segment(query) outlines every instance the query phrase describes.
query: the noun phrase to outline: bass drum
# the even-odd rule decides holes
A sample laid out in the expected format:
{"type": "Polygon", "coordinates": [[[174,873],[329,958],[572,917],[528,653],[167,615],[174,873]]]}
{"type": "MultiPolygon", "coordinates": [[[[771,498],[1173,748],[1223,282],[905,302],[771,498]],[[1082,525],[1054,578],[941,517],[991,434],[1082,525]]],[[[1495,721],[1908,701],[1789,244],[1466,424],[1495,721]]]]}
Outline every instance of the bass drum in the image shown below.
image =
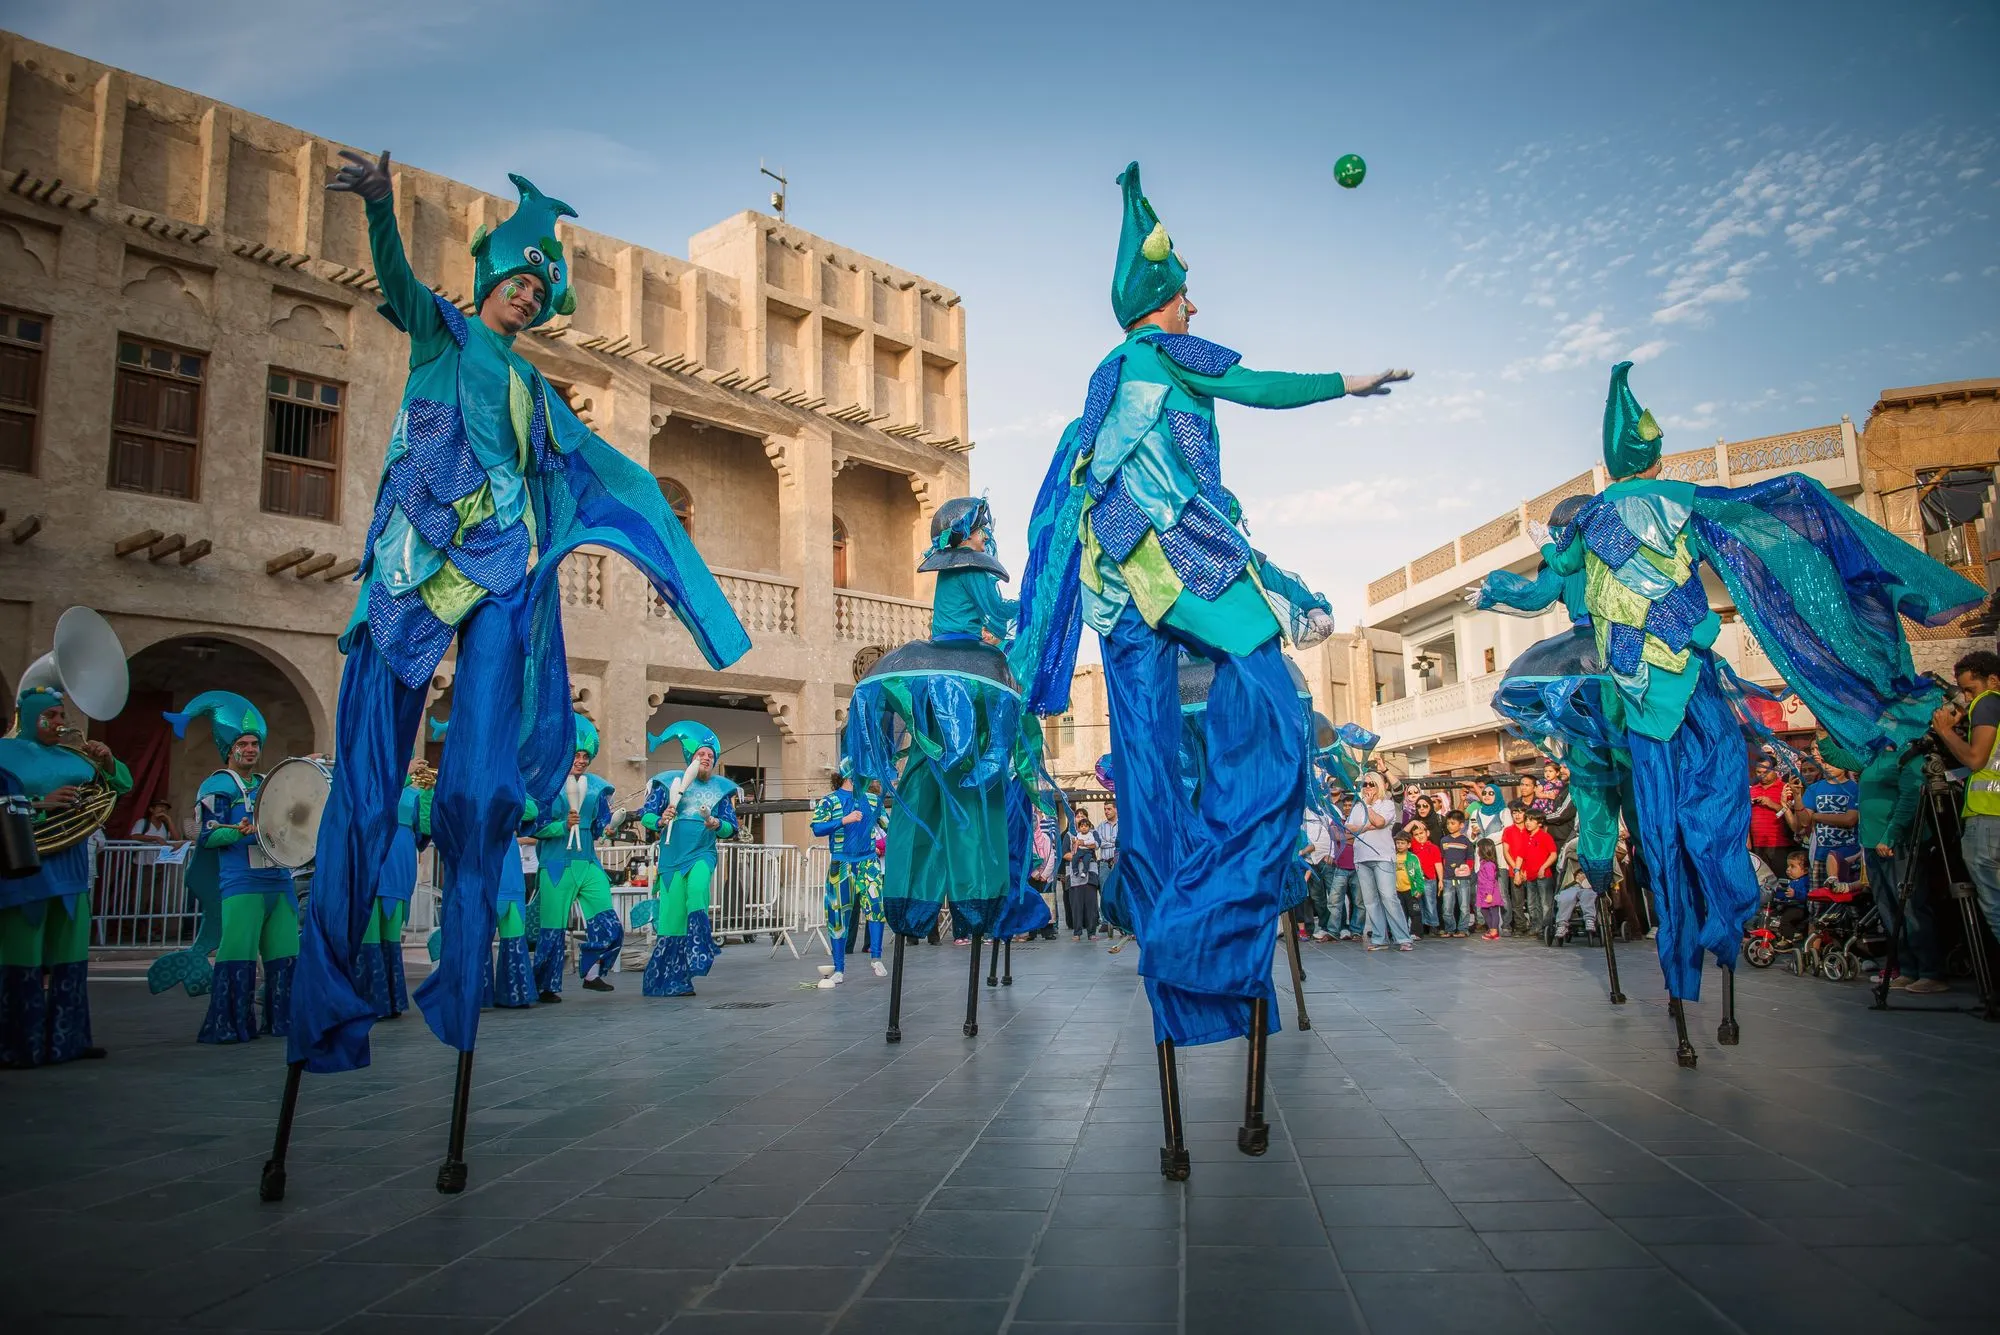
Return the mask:
{"type": "Polygon", "coordinates": [[[269,773],[260,790],[256,805],[256,840],[273,864],[294,870],[310,865],[315,857],[319,826],[330,795],[333,764],[316,757],[293,757],[282,762],[269,773]]]}

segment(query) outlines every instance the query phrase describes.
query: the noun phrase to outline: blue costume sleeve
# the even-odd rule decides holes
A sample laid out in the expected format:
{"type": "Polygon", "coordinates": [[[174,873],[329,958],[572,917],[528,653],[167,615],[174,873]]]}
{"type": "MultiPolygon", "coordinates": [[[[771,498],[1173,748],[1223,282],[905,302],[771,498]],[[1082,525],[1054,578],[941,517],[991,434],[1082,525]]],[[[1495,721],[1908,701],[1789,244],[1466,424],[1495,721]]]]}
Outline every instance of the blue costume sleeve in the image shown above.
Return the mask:
{"type": "Polygon", "coordinates": [[[602,838],[609,824],[613,811],[612,799],[615,790],[608,785],[600,790],[591,825],[592,839],[602,838]]]}
{"type": "Polygon", "coordinates": [[[397,809],[397,821],[400,826],[415,830],[418,818],[418,796],[415,787],[406,786],[399,797],[397,809]]]}
{"type": "Polygon", "coordinates": [[[738,825],[734,804],[734,793],[722,799],[711,811],[718,823],[715,835],[718,840],[733,838],[737,831],[738,825]]]}
{"type": "Polygon", "coordinates": [[[1941,624],[1982,603],[1986,591],[1858,514],[1803,474],[1787,474],[1746,488],[1696,488],[1690,524],[1703,552],[1727,586],[1739,611],[1785,680],[1842,746],[1864,757],[1911,740],[1926,730],[1940,692],[1917,677],[1899,615],[1927,626],[1941,624]]]}
{"type": "Polygon", "coordinates": [[[751,643],[733,608],[663,498],[654,477],[585,426],[564,402],[537,384],[554,446],[535,489],[541,549],[528,591],[526,638],[531,672],[524,697],[522,772],[530,795],[549,796],[568,765],[574,749],[572,713],[561,629],[557,571],[563,556],[587,543],[617,552],[637,567],[676,615],[712,667],[723,668],[747,652],[751,643]]]}
{"type": "Polygon", "coordinates": [[[1546,562],[1532,579],[1501,569],[1490,572],[1485,578],[1477,606],[1482,610],[1497,610],[1530,614],[1540,613],[1562,598],[1566,577],[1546,562]]]}
{"type": "Polygon", "coordinates": [[[828,794],[820,799],[815,807],[811,824],[812,833],[818,837],[832,837],[841,829],[843,812],[835,794],[828,794]]]}

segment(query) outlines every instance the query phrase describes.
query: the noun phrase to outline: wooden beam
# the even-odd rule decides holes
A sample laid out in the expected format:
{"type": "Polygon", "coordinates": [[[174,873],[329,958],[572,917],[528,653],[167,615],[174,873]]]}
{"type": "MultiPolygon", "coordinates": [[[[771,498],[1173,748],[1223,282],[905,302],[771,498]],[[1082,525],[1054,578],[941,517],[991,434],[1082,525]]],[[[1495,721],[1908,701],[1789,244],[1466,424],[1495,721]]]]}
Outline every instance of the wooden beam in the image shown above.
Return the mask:
{"type": "Polygon", "coordinates": [[[177,533],[166,536],[150,546],[148,553],[149,561],[156,562],[183,549],[186,545],[185,535],[177,533]]]}
{"type": "Polygon", "coordinates": [[[211,540],[204,538],[186,546],[179,554],[179,563],[184,566],[194,563],[211,553],[213,545],[211,540]]]}
{"type": "Polygon", "coordinates": [[[332,582],[349,576],[359,569],[361,563],[359,558],[348,558],[331,567],[321,578],[326,582],[332,582]]]}
{"type": "Polygon", "coordinates": [[[15,545],[25,544],[39,532],[43,525],[42,516],[32,514],[9,530],[9,536],[15,545]]]}
{"type": "Polygon", "coordinates": [[[336,557],[331,553],[321,553],[298,564],[293,572],[295,578],[303,580],[326,569],[335,563],[336,557]]]}
{"type": "Polygon", "coordinates": [[[143,548],[147,548],[165,536],[162,530],[148,529],[130,535],[118,541],[114,546],[115,554],[121,559],[143,548]]]}
{"type": "Polygon", "coordinates": [[[275,575],[313,556],[313,549],[298,546],[267,560],[265,567],[267,575],[275,575]]]}

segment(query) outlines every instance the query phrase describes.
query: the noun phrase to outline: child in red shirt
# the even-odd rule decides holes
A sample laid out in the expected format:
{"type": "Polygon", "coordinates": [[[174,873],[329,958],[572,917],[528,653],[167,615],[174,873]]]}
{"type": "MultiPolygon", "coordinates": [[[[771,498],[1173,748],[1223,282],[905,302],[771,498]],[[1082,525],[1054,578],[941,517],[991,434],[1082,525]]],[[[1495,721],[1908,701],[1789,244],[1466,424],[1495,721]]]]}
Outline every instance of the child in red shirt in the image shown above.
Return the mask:
{"type": "Polygon", "coordinates": [[[1502,890],[1509,903],[1514,933],[1521,934],[1528,930],[1528,915],[1526,909],[1526,894],[1527,876],[1521,865],[1527,834],[1524,822],[1526,807],[1522,802],[1510,803],[1511,820],[1501,831],[1499,852],[1505,880],[1502,890]]]}
{"type": "Polygon", "coordinates": [[[1541,813],[1531,810],[1524,814],[1524,835],[1520,842],[1519,864],[1527,885],[1526,904],[1533,930],[1548,942],[1553,916],[1555,891],[1554,872],[1558,849],[1554,839],[1544,827],[1541,813]]]}
{"type": "Polygon", "coordinates": [[[1442,850],[1431,838],[1427,825],[1420,819],[1410,824],[1411,851],[1417,858],[1422,873],[1421,898],[1421,923],[1425,934],[1436,934],[1439,925],[1438,912],[1438,894],[1443,865],[1442,850]]]}

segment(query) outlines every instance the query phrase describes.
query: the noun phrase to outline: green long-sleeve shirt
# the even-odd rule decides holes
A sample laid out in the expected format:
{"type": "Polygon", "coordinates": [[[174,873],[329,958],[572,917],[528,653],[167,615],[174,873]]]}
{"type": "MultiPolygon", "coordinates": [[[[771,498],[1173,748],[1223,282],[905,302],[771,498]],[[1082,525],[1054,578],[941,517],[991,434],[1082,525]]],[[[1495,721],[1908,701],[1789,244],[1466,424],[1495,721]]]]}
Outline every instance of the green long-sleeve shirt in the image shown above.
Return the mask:
{"type": "MultiPolygon", "coordinates": [[[[1866,850],[1883,844],[1904,852],[1911,837],[1921,797],[1923,764],[1921,758],[1902,751],[1890,751],[1879,755],[1857,771],[1858,842],[1866,850]]],[[[1825,759],[1842,768],[1857,769],[1855,757],[1830,741],[1821,741],[1820,750],[1825,759]]]]}

